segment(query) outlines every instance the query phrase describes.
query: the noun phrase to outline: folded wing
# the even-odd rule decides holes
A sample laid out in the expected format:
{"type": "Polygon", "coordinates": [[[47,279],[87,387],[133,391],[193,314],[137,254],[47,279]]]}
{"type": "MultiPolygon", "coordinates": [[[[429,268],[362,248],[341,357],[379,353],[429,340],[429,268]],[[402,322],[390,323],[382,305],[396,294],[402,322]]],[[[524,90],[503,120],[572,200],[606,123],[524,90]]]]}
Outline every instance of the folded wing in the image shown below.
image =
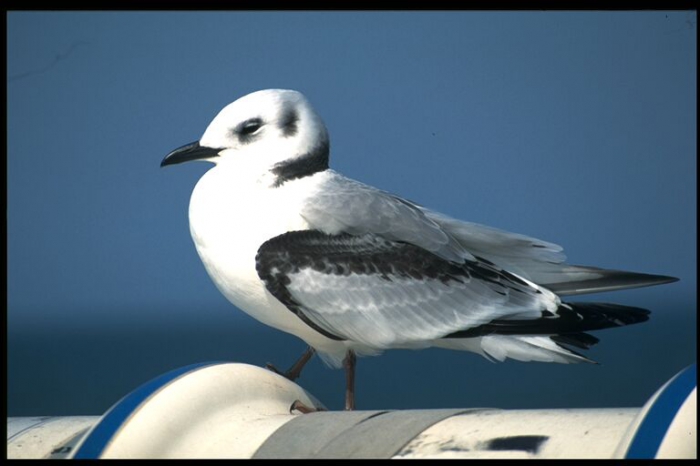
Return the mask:
{"type": "Polygon", "coordinates": [[[376,234],[353,235],[346,233],[331,235],[315,230],[288,232],[263,243],[256,257],[258,274],[272,294],[313,328],[331,338],[350,340],[376,348],[417,346],[456,332],[478,327],[498,319],[535,319],[554,314],[559,306],[559,300],[555,295],[485,261],[450,262],[413,244],[389,240],[376,234]]]}
{"type": "Polygon", "coordinates": [[[562,296],[608,291],[670,283],[678,279],[672,277],[567,264],[562,247],[553,243],[475,223],[462,221],[428,209],[389,193],[344,177],[329,170],[331,174],[321,188],[313,195],[302,209],[302,216],[314,227],[328,234],[348,233],[353,235],[372,234],[379,235],[389,240],[410,243],[449,261],[460,262],[464,260],[475,261],[482,259],[562,296]]]}

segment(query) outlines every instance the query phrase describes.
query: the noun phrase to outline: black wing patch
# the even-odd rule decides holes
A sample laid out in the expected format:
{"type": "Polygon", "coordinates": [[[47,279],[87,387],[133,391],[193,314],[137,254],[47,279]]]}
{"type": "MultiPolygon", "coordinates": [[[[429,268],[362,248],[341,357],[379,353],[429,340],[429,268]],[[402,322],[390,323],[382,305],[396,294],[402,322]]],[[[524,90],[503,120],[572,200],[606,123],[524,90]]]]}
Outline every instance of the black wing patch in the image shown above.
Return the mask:
{"type": "Polygon", "coordinates": [[[340,340],[346,339],[330,332],[311,321],[304,313],[304,306],[293,297],[288,288],[291,282],[290,276],[304,269],[309,269],[329,275],[374,275],[391,282],[393,278],[412,278],[418,280],[438,280],[444,283],[454,282],[465,283],[473,279],[481,280],[489,283],[493,291],[503,295],[514,292],[540,293],[518,277],[500,269],[488,262],[467,261],[460,263],[447,261],[428,251],[412,244],[387,240],[377,235],[369,234],[355,236],[348,234],[329,235],[315,230],[289,232],[268,240],[259,248],[256,258],[256,270],[268,291],[312,328],[329,338],[340,340]]]}

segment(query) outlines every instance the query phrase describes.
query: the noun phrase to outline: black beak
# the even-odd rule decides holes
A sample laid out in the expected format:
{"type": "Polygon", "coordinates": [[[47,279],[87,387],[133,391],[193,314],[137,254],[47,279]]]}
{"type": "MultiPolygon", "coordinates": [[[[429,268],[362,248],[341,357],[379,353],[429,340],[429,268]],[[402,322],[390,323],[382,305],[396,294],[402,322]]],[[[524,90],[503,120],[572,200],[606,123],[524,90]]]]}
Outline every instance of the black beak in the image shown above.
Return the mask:
{"type": "Polygon", "coordinates": [[[200,146],[199,142],[194,142],[178,148],[169,153],[162,161],[160,165],[161,167],[197,160],[207,159],[218,156],[218,153],[223,149],[200,146]]]}

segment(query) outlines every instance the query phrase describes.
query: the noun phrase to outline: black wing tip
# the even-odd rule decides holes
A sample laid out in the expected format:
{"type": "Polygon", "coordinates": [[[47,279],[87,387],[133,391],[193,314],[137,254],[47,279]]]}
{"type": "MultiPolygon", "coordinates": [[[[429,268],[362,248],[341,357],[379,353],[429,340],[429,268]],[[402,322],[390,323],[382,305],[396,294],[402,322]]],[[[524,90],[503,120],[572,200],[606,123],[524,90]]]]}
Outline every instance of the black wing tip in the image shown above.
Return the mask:
{"type": "Polygon", "coordinates": [[[599,329],[624,326],[644,322],[648,320],[651,313],[648,309],[624,305],[605,303],[575,303],[566,303],[573,308],[575,312],[580,312],[584,313],[584,319],[588,319],[592,318],[598,321],[602,326],[593,329],[599,329]]]}
{"type": "Polygon", "coordinates": [[[587,272],[599,276],[595,278],[567,281],[559,283],[538,283],[542,286],[561,296],[583,294],[597,293],[662,285],[676,282],[680,280],[679,278],[670,276],[624,271],[585,266],[573,265],[570,267],[575,271],[587,272]]]}
{"type": "Polygon", "coordinates": [[[444,336],[443,338],[466,338],[483,336],[492,334],[509,335],[556,335],[560,336],[569,335],[585,335],[581,332],[592,331],[641,323],[648,320],[651,313],[649,310],[637,307],[605,303],[576,303],[563,303],[557,311],[557,318],[543,317],[539,319],[497,319],[479,326],[453,332],[444,336]]]}
{"type": "Polygon", "coordinates": [[[671,276],[659,275],[646,275],[649,279],[650,282],[648,286],[667,284],[676,282],[680,281],[680,278],[671,276]]]}

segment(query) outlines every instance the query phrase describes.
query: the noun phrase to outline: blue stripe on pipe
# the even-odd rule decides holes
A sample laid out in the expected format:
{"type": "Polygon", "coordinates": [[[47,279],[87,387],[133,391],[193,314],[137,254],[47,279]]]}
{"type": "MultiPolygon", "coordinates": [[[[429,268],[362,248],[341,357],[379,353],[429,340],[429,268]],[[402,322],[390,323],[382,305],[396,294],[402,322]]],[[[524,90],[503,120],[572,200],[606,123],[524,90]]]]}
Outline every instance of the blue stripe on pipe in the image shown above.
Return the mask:
{"type": "Polygon", "coordinates": [[[153,394],[176,379],[188,373],[193,372],[212,365],[221,364],[221,362],[209,362],[189,365],[171,371],[159,376],[144,384],[124,397],[104,415],[88,435],[74,455],[73,459],[92,459],[99,458],[105,448],[116,433],[135,410],[153,394]]]}
{"type": "Polygon", "coordinates": [[[694,363],[677,375],[658,397],[648,411],[631,442],[626,455],[627,459],[654,459],[664,437],[677,413],[691,392],[697,385],[697,367],[694,363]]]}

